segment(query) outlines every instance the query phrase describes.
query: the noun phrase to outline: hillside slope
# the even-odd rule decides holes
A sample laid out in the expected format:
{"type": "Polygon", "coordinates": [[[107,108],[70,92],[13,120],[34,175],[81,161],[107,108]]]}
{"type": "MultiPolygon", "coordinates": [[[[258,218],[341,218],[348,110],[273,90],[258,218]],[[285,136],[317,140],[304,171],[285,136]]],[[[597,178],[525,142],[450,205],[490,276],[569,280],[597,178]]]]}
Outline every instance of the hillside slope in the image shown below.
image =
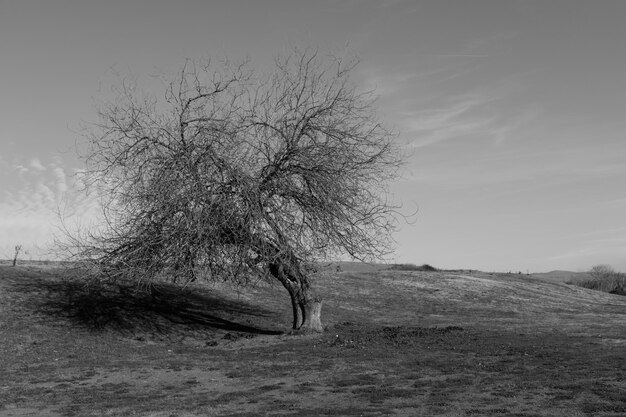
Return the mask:
{"type": "Polygon", "coordinates": [[[163,285],[154,297],[127,287],[104,287],[96,290],[58,270],[0,267],[0,416],[62,416],[91,415],[165,417],[288,415],[295,416],[345,415],[454,416],[496,415],[537,416],[626,416],[626,298],[523,275],[435,273],[388,271],[326,273],[316,278],[316,287],[324,300],[323,318],[329,330],[321,335],[288,336],[282,333],[291,321],[288,297],[282,288],[265,284],[243,290],[224,285],[200,285],[182,290],[163,285]]]}
{"type": "Polygon", "coordinates": [[[331,318],[349,316],[356,320],[370,319],[375,322],[388,325],[462,325],[488,328],[499,325],[528,329],[538,332],[565,331],[572,334],[594,334],[600,328],[618,339],[626,338],[626,298],[559,282],[552,282],[526,275],[476,273],[470,274],[381,271],[376,273],[344,274],[337,280],[328,279],[320,284],[323,288],[322,292],[331,306],[331,318]],[[371,314],[360,315],[364,305],[370,306],[371,314]]]}
{"type": "Polygon", "coordinates": [[[540,273],[536,273],[532,274],[533,277],[549,281],[556,282],[561,282],[565,283],[570,282],[577,282],[592,279],[591,275],[586,272],[577,272],[561,270],[555,270],[550,272],[540,273]]]}

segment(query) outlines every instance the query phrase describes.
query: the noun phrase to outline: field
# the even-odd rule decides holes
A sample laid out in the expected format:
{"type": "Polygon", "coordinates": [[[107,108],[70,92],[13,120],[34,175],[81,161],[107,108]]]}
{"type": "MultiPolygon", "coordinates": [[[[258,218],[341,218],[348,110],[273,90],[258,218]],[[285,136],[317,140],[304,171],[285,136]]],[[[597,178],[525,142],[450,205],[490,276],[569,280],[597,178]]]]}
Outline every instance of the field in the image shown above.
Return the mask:
{"type": "Polygon", "coordinates": [[[288,295],[281,288],[262,285],[240,291],[223,285],[179,289],[163,286],[154,297],[123,286],[93,290],[58,268],[0,266],[0,416],[299,416],[626,416],[626,297],[599,292],[540,277],[512,274],[371,270],[345,271],[320,277],[315,286],[324,299],[323,319],[329,329],[321,335],[284,335],[291,322],[288,295]]]}

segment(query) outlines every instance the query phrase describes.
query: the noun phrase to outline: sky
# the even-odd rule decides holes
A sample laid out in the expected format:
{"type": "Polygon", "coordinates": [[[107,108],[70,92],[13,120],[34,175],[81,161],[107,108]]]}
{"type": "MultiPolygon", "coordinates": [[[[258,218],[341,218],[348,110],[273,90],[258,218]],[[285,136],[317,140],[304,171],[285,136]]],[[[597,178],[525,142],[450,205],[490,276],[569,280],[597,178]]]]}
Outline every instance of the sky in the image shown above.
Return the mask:
{"type": "Polygon", "coordinates": [[[12,258],[16,243],[23,247],[22,259],[48,259],[51,241],[61,230],[59,211],[67,221],[83,224],[98,213],[97,200],[79,192],[84,163],[76,153],[85,126],[96,120],[95,104],[108,94],[119,73],[146,77],[178,70],[187,58],[226,57],[237,60],[249,57],[254,65],[263,66],[292,45],[317,47],[325,51],[349,51],[361,58],[353,79],[360,89],[375,89],[380,119],[399,132],[398,140],[406,150],[407,162],[402,176],[390,189],[407,212],[418,210],[416,217],[399,223],[396,252],[389,261],[488,271],[536,272],[558,270],[584,271],[597,264],[607,264],[626,272],[626,24],[626,0],[428,0],[249,1],[75,0],[0,0],[0,258],[12,258]]]}

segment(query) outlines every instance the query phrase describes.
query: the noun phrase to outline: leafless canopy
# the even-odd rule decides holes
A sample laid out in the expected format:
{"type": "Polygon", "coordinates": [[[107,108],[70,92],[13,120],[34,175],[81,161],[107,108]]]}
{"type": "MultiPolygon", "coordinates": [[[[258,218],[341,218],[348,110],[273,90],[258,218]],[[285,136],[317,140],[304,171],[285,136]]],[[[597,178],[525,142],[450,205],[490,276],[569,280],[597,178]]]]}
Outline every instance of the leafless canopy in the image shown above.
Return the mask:
{"type": "Polygon", "coordinates": [[[223,61],[217,69],[209,62],[189,61],[161,95],[149,95],[128,83],[121,83],[115,100],[100,108],[98,123],[88,136],[87,165],[91,182],[104,190],[107,228],[82,241],[80,256],[106,268],[108,274],[121,274],[149,282],[157,276],[188,280],[202,277],[237,279],[268,271],[285,284],[277,275],[278,268],[288,272],[283,276],[303,275],[302,263],[347,254],[357,259],[378,258],[389,251],[390,233],[394,229],[396,208],[388,202],[387,184],[395,177],[401,161],[394,135],[380,124],[374,113],[372,93],[359,93],[349,79],[357,62],[320,54],[317,50],[297,50],[276,59],[273,73],[258,77],[246,63],[237,66],[223,61]]]}

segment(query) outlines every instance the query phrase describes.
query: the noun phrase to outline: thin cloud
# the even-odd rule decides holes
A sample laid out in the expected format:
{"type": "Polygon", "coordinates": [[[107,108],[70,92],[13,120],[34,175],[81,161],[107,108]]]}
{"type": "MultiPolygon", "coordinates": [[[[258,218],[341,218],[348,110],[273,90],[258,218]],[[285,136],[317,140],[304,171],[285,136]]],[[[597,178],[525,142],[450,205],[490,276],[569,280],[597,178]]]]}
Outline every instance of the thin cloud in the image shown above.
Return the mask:
{"type": "Polygon", "coordinates": [[[34,158],[30,161],[29,166],[32,168],[38,171],[45,171],[46,169],[46,167],[44,167],[39,159],[40,158],[34,158]]]}
{"type": "Polygon", "coordinates": [[[400,114],[401,127],[405,134],[413,138],[411,143],[414,148],[423,148],[443,141],[460,138],[490,138],[495,142],[502,142],[507,135],[513,131],[523,122],[519,119],[506,121],[502,118],[494,108],[497,101],[502,98],[496,96],[484,94],[472,94],[449,99],[436,108],[414,110],[405,112],[400,114]]]}
{"type": "Polygon", "coordinates": [[[67,177],[65,173],[64,169],[59,166],[55,166],[52,170],[54,176],[56,180],[56,188],[58,193],[64,193],[68,190],[67,177]]]}
{"type": "Polygon", "coordinates": [[[21,176],[29,172],[29,169],[24,166],[25,165],[20,164],[16,164],[12,166],[17,172],[19,176],[21,176]]]}
{"type": "Polygon", "coordinates": [[[488,54],[472,53],[478,46],[468,46],[468,50],[449,54],[412,54],[406,57],[409,62],[401,68],[369,67],[361,72],[366,87],[374,90],[379,96],[380,107],[385,110],[385,119],[398,128],[412,148],[424,148],[449,140],[460,139],[488,141],[493,145],[500,145],[514,137],[517,132],[527,127],[543,114],[541,107],[534,105],[519,106],[514,102],[525,89],[526,73],[511,75],[491,83],[478,86],[470,90],[459,90],[458,78],[476,78],[482,65],[473,60],[436,59],[450,57],[484,57],[488,54]],[[420,60],[424,56],[435,57],[427,61],[420,60]]]}
{"type": "MultiPolygon", "coordinates": [[[[582,266],[590,267],[596,264],[611,264],[611,259],[618,260],[623,259],[623,254],[626,249],[626,244],[619,242],[616,244],[606,244],[587,246],[577,249],[548,257],[547,260],[552,261],[558,261],[560,265],[565,261],[577,261],[582,266]]],[[[621,269],[623,265],[612,265],[621,269]]]]}
{"type": "Polygon", "coordinates": [[[476,69],[476,65],[463,61],[443,59],[432,59],[424,60],[423,57],[440,58],[433,54],[409,54],[404,58],[408,62],[401,67],[372,66],[360,69],[359,74],[366,89],[374,90],[376,94],[382,97],[389,96],[390,101],[402,100],[403,97],[413,98],[411,97],[431,96],[430,90],[435,86],[441,85],[467,74],[476,69]]]}
{"type": "Polygon", "coordinates": [[[603,245],[609,245],[614,246],[616,245],[621,248],[626,248],[626,236],[620,236],[616,237],[607,237],[595,239],[590,241],[590,242],[603,245]]]}
{"type": "MultiPolygon", "coordinates": [[[[604,202],[605,205],[614,206],[626,206],[626,197],[621,197],[623,198],[617,198],[609,200],[604,202]]],[[[624,228],[625,229],[626,231],[626,228],[624,228]]]]}

